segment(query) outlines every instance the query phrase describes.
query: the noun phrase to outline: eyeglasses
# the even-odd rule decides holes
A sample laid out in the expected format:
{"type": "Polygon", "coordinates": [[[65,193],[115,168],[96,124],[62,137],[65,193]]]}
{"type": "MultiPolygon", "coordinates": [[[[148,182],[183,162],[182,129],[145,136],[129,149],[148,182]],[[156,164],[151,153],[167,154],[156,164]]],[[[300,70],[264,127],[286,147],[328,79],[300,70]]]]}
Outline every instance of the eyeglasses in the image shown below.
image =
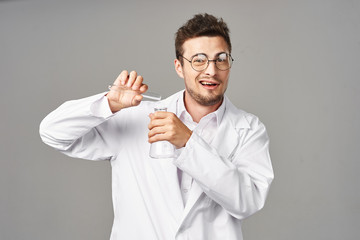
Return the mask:
{"type": "Polygon", "coordinates": [[[218,54],[217,58],[213,60],[209,60],[207,56],[208,55],[202,54],[204,53],[200,53],[195,55],[189,60],[183,56],[179,56],[183,58],[189,62],[194,70],[200,72],[206,69],[208,66],[210,62],[214,62],[216,67],[220,70],[224,71],[230,69],[234,60],[230,54],[226,53],[222,53],[218,54]]]}

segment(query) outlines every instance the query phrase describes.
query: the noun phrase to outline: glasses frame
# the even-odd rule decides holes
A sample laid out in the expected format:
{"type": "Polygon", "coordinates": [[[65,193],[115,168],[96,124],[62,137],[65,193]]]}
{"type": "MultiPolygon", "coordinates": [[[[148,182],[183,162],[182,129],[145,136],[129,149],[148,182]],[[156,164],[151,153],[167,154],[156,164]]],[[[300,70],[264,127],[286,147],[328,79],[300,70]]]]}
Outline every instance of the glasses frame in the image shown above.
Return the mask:
{"type": "Polygon", "coordinates": [[[207,55],[202,53],[198,53],[192,56],[190,60],[181,55],[178,56],[181,57],[189,62],[191,66],[195,71],[200,72],[201,72],[208,68],[210,62],[214,62],[215,65],[217,69],[219,69],[221,71],[225,71],[231,68],[234,61],[234,60],[231,55],[231,54],[224,52],[221,53],[217,55],[219,56],[221,54],[225,53],[231,60],[229,68],[225,69],[220,69],[216,64],[219,57],[216,59],[210,60],[207,55]],[[192,61],[194,57],[198,56],[199,55],[204,55],[207,59],[207,63],[202,70],[198,70],[193,67],[192,61]]]}

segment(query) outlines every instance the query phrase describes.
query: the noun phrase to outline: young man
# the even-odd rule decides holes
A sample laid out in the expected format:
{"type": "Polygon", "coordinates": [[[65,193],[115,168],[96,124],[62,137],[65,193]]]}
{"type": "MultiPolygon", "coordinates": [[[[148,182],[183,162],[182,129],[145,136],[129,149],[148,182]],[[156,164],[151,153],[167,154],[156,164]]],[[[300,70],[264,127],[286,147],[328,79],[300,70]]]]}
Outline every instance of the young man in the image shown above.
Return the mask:
{"type": "Polygon", "coordinates": [[[92,160],[109,160],[112,167],[112,181],[114,212],[114,222],[110,239],[161,239],[165,240],[174,239],[218,239],[237,240],[242,239],[241,224],[243,220],[263,207],[273,175],[268,149],[269,142],[264,125],[255,116],[236,108],[224,94],[227,87],[232,63],[230,38],[227,26],[222,20],[207,14],[198,14],[191,19],[176,32],[176,50],[175,69],[178,75],[184,79],[185,89],[159,102],[143,102],[141,94],[146,92],[147,86],[136,72],[123,71],[115,81],[113,86],[109,92],[78,100],[66,102],[44,119],[40,127],[40,135],[45,143],[70,156],[92,160]],[[171,142],[176,148],[174,156],[166,160],[153,159],[149,157],[150,144],[164,140],[171,142]],[[168,107],[166,112],[152,112],[155,106],[168,107]],[[130,90],[121,91],[124,87],[130,90]]]}

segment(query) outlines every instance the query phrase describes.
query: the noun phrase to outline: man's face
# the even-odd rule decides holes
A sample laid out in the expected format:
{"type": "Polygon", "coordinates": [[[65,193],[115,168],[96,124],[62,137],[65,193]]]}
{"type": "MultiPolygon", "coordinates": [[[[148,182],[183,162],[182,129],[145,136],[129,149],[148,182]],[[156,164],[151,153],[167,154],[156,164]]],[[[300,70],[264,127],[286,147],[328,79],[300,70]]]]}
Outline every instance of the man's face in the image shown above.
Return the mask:
{"type": "MultiPolygon", "coordinates": [[[[185,92],[185,101],[190,103],[195,101],[197,103],[204,106],[209,106],[220,105],[221,103],[228,84],[228,80],[230,73],[230,69],[224,71],[219,69],[215,66],[215,62],[210,62],[207,68],[200,72],[196,71],[191,67],[191,63],[183,59],[183,66],[177,58],[175,61],[175,68],[179,76],[184,79],[186,91],[185,92]]],[[[182,56],[190,60],[195,55],[201,53],[207,55],[208,59],[212,60],[217,58],[220,53],[229,53],[227,44],[223,38],[218,36],[214,37],[208,37],[204,36],[190,39],[184,42],[183,46],[184,52],[182,56]]]]}

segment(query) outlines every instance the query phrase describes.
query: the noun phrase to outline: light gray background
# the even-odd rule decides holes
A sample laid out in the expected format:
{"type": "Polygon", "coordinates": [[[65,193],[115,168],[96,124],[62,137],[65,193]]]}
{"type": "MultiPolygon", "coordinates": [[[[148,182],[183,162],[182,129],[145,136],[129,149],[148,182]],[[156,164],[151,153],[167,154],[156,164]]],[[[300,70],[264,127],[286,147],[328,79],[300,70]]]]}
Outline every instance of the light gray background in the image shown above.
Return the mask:
{"type": "Polygon", "coordinates": [[[198,12],[207,12],[223,17],[230,27],[235,61],[227,94],[238,107],[258,115],[266,125],[271,139],[271,154],[276,176],[265,209],[244,221],[244,240],[358,239],[360,223],[359,163],[360,133],[359,94],[360,82],[360,2],[355,0],[305,0],[177,1],[84,1],[9,0],[0,2],[0,94],[1,117],[0,218],[0,239],[108,239],[112,223],[111,182],[109,162],[92,162],[69,158],[44,145],[37,134],[41,119],[64,101],[83,97],[104,91],[123,69],[136,70],[143,75],[151,90],[167,96],[183,88],[183,83],[173,70],[174,48],[174,32],[188,19],[198,12]]]}

